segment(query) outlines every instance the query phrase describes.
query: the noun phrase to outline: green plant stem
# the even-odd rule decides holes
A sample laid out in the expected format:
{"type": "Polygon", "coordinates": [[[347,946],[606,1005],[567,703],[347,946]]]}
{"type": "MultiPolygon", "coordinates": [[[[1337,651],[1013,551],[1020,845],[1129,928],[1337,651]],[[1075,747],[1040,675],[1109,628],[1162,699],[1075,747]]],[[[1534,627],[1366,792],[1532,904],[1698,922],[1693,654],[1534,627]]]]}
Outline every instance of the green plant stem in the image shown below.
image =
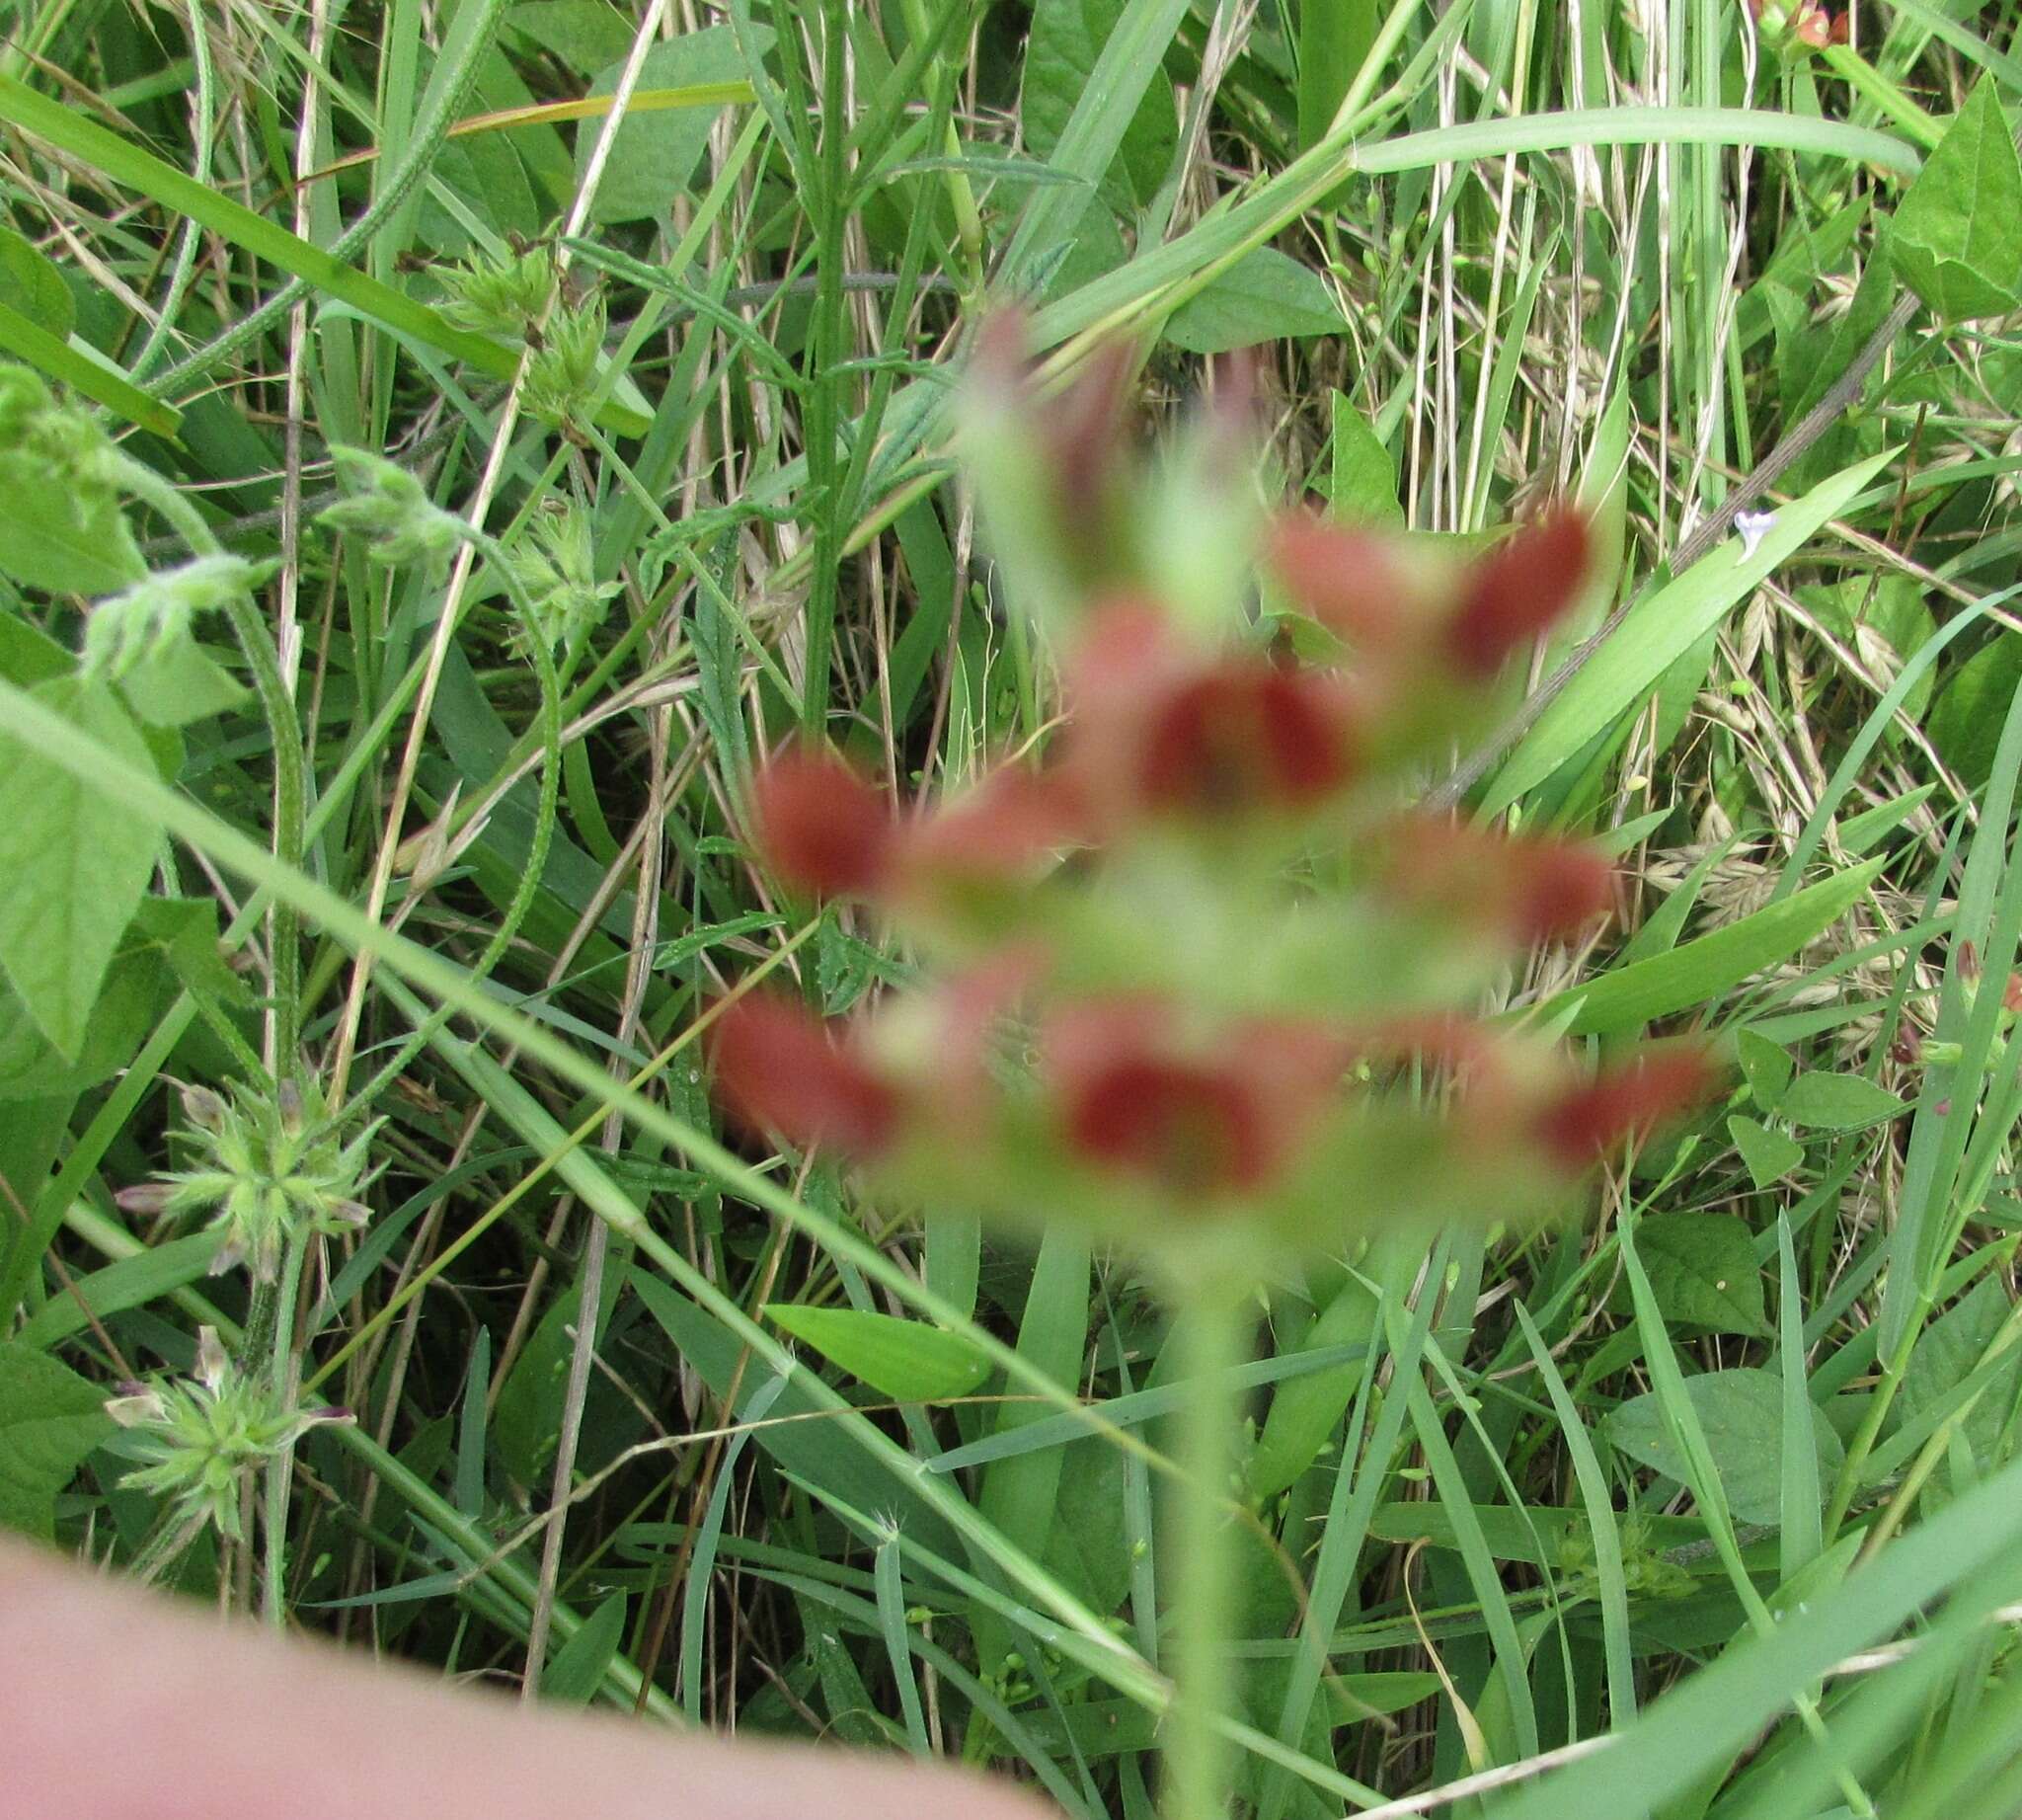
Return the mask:
{"type": "MultiPolygon", "coordinates": [[[[483,12],[464,42],[462,57],[440,91],[438,105],[413,136],[408,153],[365,209],[324,252],[329,261],[343,263],[372,240],[427,175],[462,109],[505,13],[505,0],[475,0],[483,12]]],[[[145,389],[161,398],[191,383],[286,317],[289,311],[316,288],[307,278],[293,277],[263,303],[163,373],[145,389]]]]}
{"type": "MultiPolygon", "coordinates": [[[[540,688],[540,733],[543,755],[534,827],[526,859],[512,896],[470,975],[473,983],[485,980],[503,959],[530,911],[545,872],[557,817],[562,768],[563,707],[559,673],[530,597],[499,540],[461,520],[461,533],[490,565],[514,607],[540,688]]],[[[392,1056],[351,1099],[355,1108],[366,1108],[413,1061],[452,1012],[442,1005],[403,1041],[392,1056]]]]}
{"type": "MultiPolygon", "coordinates": [[[[290,1435],[271,1456],[266,1465],[264,1517],[265,1570],[263,1588],[263,1617],[276,1630],[284,1629],[286,1617],[284,1594],[288,1504],[291,1490],[294,1439],[290,1435]]],[[[278,1293],[275,1299],[271,1356],[271,1385],[278,1408],[291,1406],[298,1375],[295,1347],[295,1319],[309,1235],[304,1228],[291,1236],[285,1250],[278,1293]]]]}
{"type": "Polygon", "coordinates": [[[1167,1582],[1173,1585],[1176,1701],[1164,1749],[1161,1805],[1167,1820],[1224,1820],[1229,1810],[1229,1750],[1221,1722],[1231,1709],[1228,1664],[1232,1564],[1225,1525],[1235,1401],[1231,1374],[1243,1361],[1244,1328],[1240,1303],[1222,1283],[1192,1284],[1181,1299],[1175,1337],[1182,1348],[1182,1378],[1194,1387],[1183,1408],[1178,1456],[1182,1472],[1174,1537],[1179,1571],[1167,1582]]]}
{"type": "Polygon", "coordinates": [[[1860,1423],[1845,1447],[1842,1463],[1831,1492],[1823,1527],[1823,1538],[1828,1547],[1836,1539],[1859,1488],[1861,1474],[1900,1387],[1928,1306],[1927,1298],[1920,1296],[1914,1316],[1909,1320],[1893,1356],[1886,1362],[1882,1378],[1869,1397],[1860,1423]]]}
{"type": "Polygon", "coordinates": [[[817,515],[814,531],[814,570],[806,612],[806,649],[802,730],[805,738],[818,741],[827,715],[832,641],[847,502],[838,496],[837,431],[841,380],[835,370],[847,354],[842,284],[847,208],[847,10],[840,0],[822,0],[822,89],[820,156],[820,215],[817,225],[817,286],[813,325],[816,359],[808,398],[807,468],[817,515]]]}
{"type": "MultiPolygon", "coordinates": [[[[251,671],[267,723],[274,760],[274,855],[282,864],[299,869],[305,848],[306,783],[301,728],[271,633],[250,598],[234,594],[224,609],[251,671]]],[[[299,914],[292,907],[276,902],[271,911],[272,1052],[269,1061],[277,1080],[293,1072],[299,1041],[301,1006],[299,914]]],[[[169,480],[129,456],[115,454],[118,485],[156,510],[175,528],[194,555],[220,555],[221,547],[202,516],[169,480]]]]}

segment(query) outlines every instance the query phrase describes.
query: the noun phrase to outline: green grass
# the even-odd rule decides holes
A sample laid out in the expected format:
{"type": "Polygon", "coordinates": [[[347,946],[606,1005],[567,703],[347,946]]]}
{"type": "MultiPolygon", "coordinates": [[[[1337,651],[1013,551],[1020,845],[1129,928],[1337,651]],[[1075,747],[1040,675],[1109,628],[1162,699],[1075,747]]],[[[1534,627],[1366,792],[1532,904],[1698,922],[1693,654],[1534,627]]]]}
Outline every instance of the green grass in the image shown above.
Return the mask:
{"type": "Polygon", "coordinates": [[[1380,1234],[1259,1302],[1232,1499],[1228,1745],[1244,1806],[1272,1820],[1356,1809],[1699,1817],[2007,1813],[2016,1678],[2002,1610],[2021,1598],[2012,1135],[2022,1096],[2001,991],[2022,933],[2011,834],[2022,763],[2018,341],[2015,5],[1863,0],[1854,49],[1783,61],[1729,0],[1630,9],[1110,0],[689,9],[572,0],[268,7],[17,6],[0,52],[0,348],[55,380],[114,436],[123,511],[63,541],[47,458],[0,448],[1,891],[0,1007],[0,1519],[116,1562],[159,1564],[162,1515],[94,1410],[119,1379],[192,1365],[199,1325],[359,1420],[307,1432],[251,1492],[246,1542],[201,1535],[162,1569],[178,1587],[458,1673],[532,1678],[550,1698],[991,1764],[1080,1816],[1149,1814],[1175,1649],[1167,1505],[1188,1347],[1132,1268],[1062,1232],[1036,1247],[948,1208],[895,1207],[720,1130],[701,1073],[697,1021],[729,983],[771,972],[839,1014],[910,968],[873,919],[795,913],[735,837],[753,760],[797,729],[822,733],[909,803],[1049,736],[1056,703],[1045,653],[1006,602],[951,455],[948,390],[986,303],[1022,297],[1049,382],[1128,332],[1146,421],[1171,418],[1217,350],[1262,343],[1273,489],[1469,536],[1576,492],[1597,523],[1609,571],[1529,680],[1609,633],[1512,722],[1467,797],[1482,812],[1606,837],[1624,867],[1623,917],[1587,952],[1533,962],[1497,998],[1602,1056],[1646,1032],[1717,1031],[1738,1058],[1731,1095],[1600,1186],[1583,1219],[1534,1234],[1480,1225],[1424,1249],[1380,1234]],[[243,1079],[277,1041],[376,1129],[367,1226],[309,1248],[294,1297],[207,1273],[215,1239],[151,1225],[113,1197],[188,1160],[178,1086],[243,1079]],[[67,680],[91,594],[221,550],[263,567],[95,712],[67,680]],[[329,524],[339,447],[382,452],[439,509],[435,558],[386,566],[329,524]],[[1699,535],[1824,399],[1768,488],[1761,543],[1699,535]],[[944,1328],[926,1346],[846,1310],[944,1328]]]}

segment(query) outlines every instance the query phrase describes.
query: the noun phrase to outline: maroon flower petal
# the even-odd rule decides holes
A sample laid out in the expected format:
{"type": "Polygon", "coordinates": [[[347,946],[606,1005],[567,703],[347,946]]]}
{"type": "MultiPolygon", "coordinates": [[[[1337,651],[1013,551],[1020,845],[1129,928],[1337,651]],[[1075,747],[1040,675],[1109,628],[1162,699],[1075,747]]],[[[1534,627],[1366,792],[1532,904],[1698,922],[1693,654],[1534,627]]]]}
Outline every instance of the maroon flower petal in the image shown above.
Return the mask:
{"type": "Polygon", "coordinates": [[[1031,873],[1036,864],[1085,839],[1089,816],[1073,778],[1060,769],[1038,773],[1020,765],[1005,765],[905,832],[897,868],[911,881],[928,885],[952,883],[1009,883],[1031,873]]]}
{"type": "Polygon", "coordinates": [[[775,758],[753,779],[752,798],[755,845],[780,878],[793,886],[820,896],[872,896],[889,881],[897,838],[896,823],[883,797],[845,764],[831,757],[796,751],[775,758]]]}
{"type": "Polygon", "coordinates": [[[829,1145],[851,1156],[868,1158],[887,1148],[898,1133],[902,1110],[898,1091],[834,1040],[829,1027],[796,1006],[768,993],[752,992],[727,1005],[708,1033],[708,1048],[718,1099],[745,1126],[779,1132],[804,1148],[829,1145]]]}
{"type": "Polygon", "coordinates": [[[1613,871],[1605,856],[1587,843],[1543,838],[1517,838],[1506,843],[1514,894],[1510,905],[1513,932],[1525,947],[1567,939],[1587,929],[1610,909],[1613,891],[1613,871]]]}
{"type": "Polygon", "coordinates": [[[1139,1177],[1177,1198],[1255,1191],[1274,1179],[1336,1088],[1348,1056],[1345,1044],[1326,1030],[1288,1020],[1252,1020],[1223,1032],[1222,1055],[1209,1060],[1179,1045],[1169,1007],[1154,998],[1135,997],[1086,1001],[1059,1008],[1048,1022],[1045,1069],[1059,1097],[1066,1142],[1090,1163],[1139,1177]]]}
{"type": "Polygon", "coordinates": [[[1406,605],[1412,592],[1389,541],[1376,534],[1327,522],[1314,513],[1285,513],[1271,530],[1268,559],[1294,603],[1306,614],[1362,652],[1387,653],[1403,644],[1408,630],[1406,605]]]}
{"type": "Polygon", "coordinates": [[[1525,947],[1576,935],[1610,907],[1613,874],[1603,854],[1584,843],[1534,836],[1508,836],[1469,827],[1453,819],[1421,817],[1403,819],[1387,831],[1377,876],[1381,889],[1405,906],[1499,925],[1509,939],[1525,947]]]}
{"type": "Polygon", "coordinates": [[[1511,655],[1539,634],[1569,608],[1588,573],[1591,541],[1584,517],[1575,510],[1560,508],[1533,525],[1513,533],[1474,564],[1465,582],[1460,604],[1445,630],[1446,653],[1454,668],[1471,680],[1492,677],[1511,655]]]}
{"type": "Polygon", "coordinates": [[[1629,1139],[1645,1139],[1658,1124],[1686,1110],[1714,1089],[1718,1078],[1707,1057],[1697,1049],[1680,1046],[1644,1054],[1560,1096],[1538,1119],[1534,1133],[1552,1158],[1569,1170],[1583,1170],[1629,1139]]]}
{"type": "Polygon", "coordinates": [[[1067,1134],[1072,1147],[1088,1160],[1145,1177],[1175,1196],[1204,1195],[1256,1187],[1269,1176],[1274,1158],[1266,1138],[1266,1123],[1254,1092],[1232,1070],[1136,1055],[1118,1058],[1078,1084],[1066,1107],[1067,1134]]]}
{"type": "Polygon", "coordinates": [[[1148,808],[1207,816],[1309,808],[1344,786],[1353,774],[1354,738],[1346,695],[1315,674],[1284,672],[1267,664],[1230,662],[1202,673],[1173,690],[1149,717],[1136,761],[1135,791],[1148,808]]]}

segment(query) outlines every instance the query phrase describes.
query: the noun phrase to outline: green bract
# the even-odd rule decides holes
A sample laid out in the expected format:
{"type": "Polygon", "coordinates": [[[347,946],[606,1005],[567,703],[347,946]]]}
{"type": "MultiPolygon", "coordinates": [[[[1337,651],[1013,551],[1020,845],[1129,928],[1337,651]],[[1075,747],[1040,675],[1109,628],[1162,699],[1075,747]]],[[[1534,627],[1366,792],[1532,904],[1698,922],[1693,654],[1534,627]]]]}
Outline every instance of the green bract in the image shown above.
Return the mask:
{"type": "Polygon", "coordinates": [[[207,1212],[207,1227],[223,1233],[225,1242],[211,1265],[214,1273],[244,1262],[257,1283],[273,1280],[287,1244],[313,1233],[330,1233],[362,1227],[370,1216],[358,1198],[366,1184],[368,1147],[382,1121],[375,1121],[345,1142],[318,1102],[309,1102],[291,1080],[272,1088],[233,1085],[227,1098],[203,1088],[185,1089],[184,1105],[200,1164],[124,1198],[130,1206],[149,1208],[172,1220],[207,1212]]]}
{"type": "Polygon", "coordinates": [[[248,1475],[313,1425],[352,1420],[349,1412],[335,1407],[296,1408],[281,1400],[270,1385],[248,1377],[230,1362],[213,1328],[200,1329],[194,1378],[129,1385],[105,1404],[106,1413],[129,1432],[123,1451],[145,1463],[119,1480],[122,1488],[153,1493],[171,1502],[171,1529],[194,1531],[208,1523],[227,1539],[242,1541],[241,1488],[248,1475]]]}

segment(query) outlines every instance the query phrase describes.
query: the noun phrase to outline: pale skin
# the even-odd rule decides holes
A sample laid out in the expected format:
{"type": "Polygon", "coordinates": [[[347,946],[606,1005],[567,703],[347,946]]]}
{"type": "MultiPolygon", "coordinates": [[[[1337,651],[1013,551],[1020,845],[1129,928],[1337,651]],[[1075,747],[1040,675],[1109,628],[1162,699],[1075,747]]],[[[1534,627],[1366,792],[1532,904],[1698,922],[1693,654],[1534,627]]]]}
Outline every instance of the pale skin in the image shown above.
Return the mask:
{"type": "Polygon", "coordinates": [[[950,1769],[836,1749],[734,1741],[607,1715],[521,1705],[499,1694],[453,1688],[418,1669],[381,1665],[316,1641],[274,1638],[250,1625],[82,1568],[19,1542],[0,1538],[0,1820],[353,1820],[411,1815],[435,1820],[1045,1820],[1046,1809],[1014,1787],[950,1769]]]}

